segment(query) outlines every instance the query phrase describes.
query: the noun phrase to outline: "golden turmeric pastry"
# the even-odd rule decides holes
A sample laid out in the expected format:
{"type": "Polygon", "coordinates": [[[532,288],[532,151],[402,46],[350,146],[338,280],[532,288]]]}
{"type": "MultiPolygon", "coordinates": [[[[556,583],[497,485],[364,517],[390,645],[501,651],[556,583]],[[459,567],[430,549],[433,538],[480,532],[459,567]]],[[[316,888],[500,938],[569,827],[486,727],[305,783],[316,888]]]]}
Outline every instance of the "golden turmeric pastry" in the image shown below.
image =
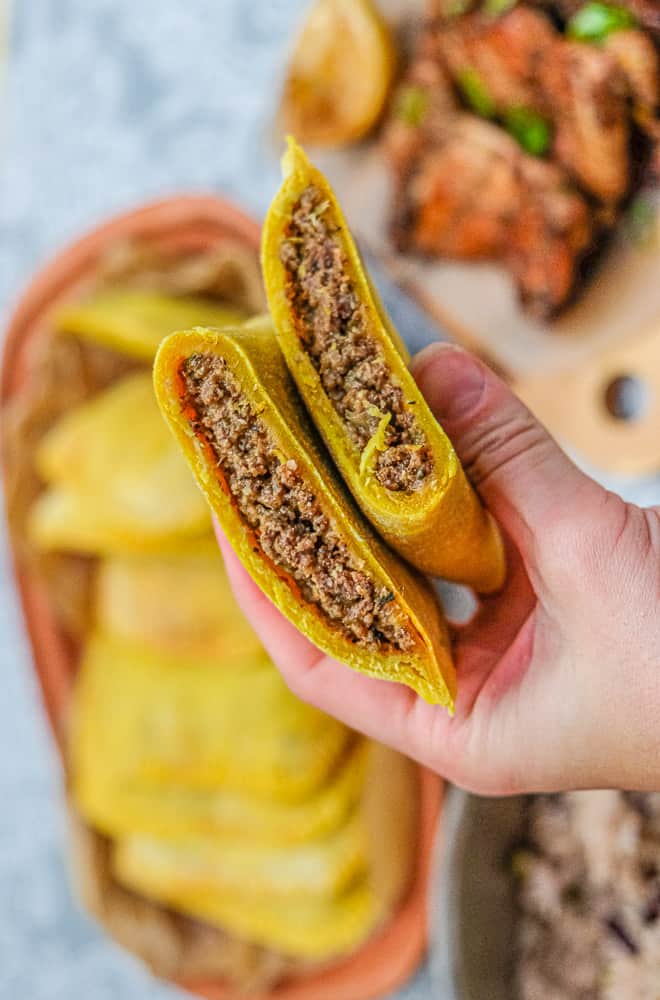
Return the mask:
{"type": "Polygon", "coordinates": [[[268,995],[283,978],[299,971],[299,964],[237,936],[226,933],[203,922],[182,919],[181,915],[120,885],[113,875],[111,864],[113,844],[84,823],[73,809],[68,813],[69,865],[75,889],[81,903],[117,944],[141,960],[155,977],[181,982],[222,982],[224,988],[232,988],[239,995],[268,995]]]}
{"type": "Polygon", "coordinates": [[[103,502],[91,501],[79,492],[54,487],[43,490],[28,511],[27,526],[30,542],[38,549],[45,552],[54,551],[72,552],[96,555],[161,553],[170,554],[197,552],[206,553],[211,545],[218,545],[210,532],[210,523],[200,518],[199,530],[178,531],[181,525],[174,525],[163,532],[156,518],[146,526],[140,526],[135,515],[103,502]]]}
{"type": "Polygon", "coordinates": [[[324,176],[312,166],[301,149],[292,140],[283,161],[284,181],[270,208],[263,231],[262,265],[270,311],[286,362],[311,415],[343,477],[362,510],[389,544],[417,568],[489,592],[501,587],[505,575],[504,552],[498,529],[466,478],[453,446],[434,417],[407,368],[405,349],[385,314],[364,268],[335,195],[324,176]]]}
{"type": "MultiPolygon", "coordinates": [[[[216,853],[211,846],[196,858],[193,853],[180,856],[154,843],[136,853],[120,842],[114,857],[114,875],[127,887],[231,933],[300,959],[325,960],[351,951],[366,939],[397,905],[409,882],[415,854],[418,796],[414,767],[409,760],[387,748],[369,741],[367,769],[359,802],[338,839],[335,835],[316,840],[311,854],[306,855],[299,846],[287,851],[265,852],[251,877],[242,857],[237,863],[246,881],[258,876],[246,893],[242,882],[235,891],[228,882],[240,880],[235,872],[220,884],[202,883],[200,871],[216,853]]],[[[223,859],[215,873],[225,872],[223,859]]]]}
{"type": "Polygon", "coordinates": [[[131,374],[64,415],[40,441],[35,452],[35,467],[49,488],[40,494],[31,510],[27,528],[34,544],[43,549],[69,549],[88,552],[137,552],[158,550],[209,534],[211,525],[206,504],[160,417],[149,373],[131,374]]]}
{"type": "Polygon", "coordinates": [[[348,820],[329,834],[294,845],[276,845],[250,842],[234,835],[186,836],[170,839],[134,834],[118,839],[114,855],[114,870],[121,883],[132,884],[139,879],[142,891],[157,898],[165,891],[180,897],[202,892],[263,897],[293,897],[297,894],[316,896],[340,894],[365,872],[367,848],[364,829],[359,813],[355,811],[348,820]]]}
{"type": "Polygon", "coordinates": [[[157,396],[162,409],[184,451],[211,506],[243,564],[274,603],[317,647],[364,674],[407,684],[429,701],[453,708],[455,680],[446,627],[437,599],[428,582],[388,551],[351,502],[309,422],[289,376],[269,320],[261,318],[235,330],[213,331],[195,330],[173,335],[161,345],[154,369],[157,396]]]}
{"type": "Polygon", "coordinates": [[[209,552],[183,552],[171,555],[113,556],[100,562],[95,584],[94,613],[99,629],[125,639],[144,643],[155,649],[168,653],[222,662],[226,657],[252,656],[262,648],[236,603],[225,573],[223,561],[214,538],[209,552]]]}
{"type": "Polygon", "coordinates": [[[121,837],[137,834],[168,840],[186,837],[230,837],[248,844],[265,843],[276,846],[296,844],[324,835],[337,828],[356,804],[365,776],[367,743],[358,739],[349,749],[322,786],[308,797],[296,802],[281,802],[220,787],[209,789],[200,789],[177,783],[160,784],[128,783],[111,775],[96,773],[85,767],[79,769],[73,786],[77,807],[90,825],[108,836],[121,837]]]}
{"type": "Polygon", "coordinates": [[[176,330],[194,325],[219,326],[238,322],[246,316],[238,309],[202,298],[176,296],[129,288],[117,288],[98,292],[88,299],[65,304],[55,315],[55,324],[58,330],[105,346],[135,358],[152,361],[162,339],[176,330]]]}
{"type": "Polygon", "coordinates": [[[295,698],[263,652],[248,659],[244,656],[215,663],[156,653],[145,647],[96,632],[88,641],[76,681],[70,743],[73,798],[82,807],[95,781],[150,786],[184,784],[191,788],[212,790],[223,784],[226,789],[278,801],[298,801],[316,791],[332,772],[345,751],[351,735],[343,725],[295,698]]]}
{"type": "Polygon", "coordinates": [[[337,897],[300,894],[292,898],[267,897],[259,900],[241,893],[215,893],[208,890],[183,894],[173,893],[165,883],[158,890],[144,879],[141,872],[135,870],[131,882],[123,881],[126,887],[164,903],[172,908],[225,931],[296,958],[317,961],[328,960],[353,951],[364,941],[386,915],[367,880],[362,878],[345,893],[337,897]]]}

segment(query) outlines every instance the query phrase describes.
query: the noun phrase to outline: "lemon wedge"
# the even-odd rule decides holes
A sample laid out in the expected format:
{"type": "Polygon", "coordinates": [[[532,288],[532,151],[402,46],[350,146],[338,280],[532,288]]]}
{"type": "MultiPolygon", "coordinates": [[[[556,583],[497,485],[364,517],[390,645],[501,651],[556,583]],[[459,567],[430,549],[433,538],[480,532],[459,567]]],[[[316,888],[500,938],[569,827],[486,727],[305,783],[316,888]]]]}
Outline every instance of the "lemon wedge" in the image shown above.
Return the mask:
{"type": "Polygon", "coordinates": [[[280,119],[284,130],[293,134],[299,141],[319,146],[339,146],[359,140],[372,128],[382,113],[394,75],[396,60],[395,48],[389,28],[372,0],[315,0],[295,43],[283,92],[280,119]]]}

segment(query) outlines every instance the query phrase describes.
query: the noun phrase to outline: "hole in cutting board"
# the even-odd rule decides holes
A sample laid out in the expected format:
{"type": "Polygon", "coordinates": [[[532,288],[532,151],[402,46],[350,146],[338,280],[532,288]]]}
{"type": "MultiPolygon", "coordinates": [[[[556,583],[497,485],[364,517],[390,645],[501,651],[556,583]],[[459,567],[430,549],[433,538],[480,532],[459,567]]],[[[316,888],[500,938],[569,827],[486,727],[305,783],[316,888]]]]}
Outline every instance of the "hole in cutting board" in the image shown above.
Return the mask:
{"type": "Polygon", "coordinates": [[[624,374],[613,378],[606,386],[604,392],[605,407],[610,415],[618,420],[629,422],[641,419],[647,411],[649,402],[649,393],[647,385],[638,377],[624,374]]]}

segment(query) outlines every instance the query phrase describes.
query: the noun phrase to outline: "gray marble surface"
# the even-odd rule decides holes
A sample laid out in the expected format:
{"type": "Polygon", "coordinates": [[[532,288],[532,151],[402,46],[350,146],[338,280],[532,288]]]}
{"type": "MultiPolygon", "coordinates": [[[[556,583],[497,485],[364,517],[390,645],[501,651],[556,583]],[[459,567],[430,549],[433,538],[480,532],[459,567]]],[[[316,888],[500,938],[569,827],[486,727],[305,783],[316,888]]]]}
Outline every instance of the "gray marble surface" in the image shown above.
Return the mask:
{"type": "MultiPolygon", "coordinates": [[[[279,170],[268,129],[277,78],[292,24],[302,5],[292,0],[14,0],[5,122],[0,133],[0,310],[4,315],[35,268],[66,242],[110,214],[171,192],[208,189],[221,192],[260,216],[278,182],[279,170]]],[[[149,978],[139,965],[111,944],[79,911],[67,888],[59,773],[49,744],[4,555],[0,552],[0,993],[0,1000],[147,1000],[180,995],[149,978]]],[[[399,1000],[419,1000],[432,994],[427,972],[423,969],[399,1000]]]]}

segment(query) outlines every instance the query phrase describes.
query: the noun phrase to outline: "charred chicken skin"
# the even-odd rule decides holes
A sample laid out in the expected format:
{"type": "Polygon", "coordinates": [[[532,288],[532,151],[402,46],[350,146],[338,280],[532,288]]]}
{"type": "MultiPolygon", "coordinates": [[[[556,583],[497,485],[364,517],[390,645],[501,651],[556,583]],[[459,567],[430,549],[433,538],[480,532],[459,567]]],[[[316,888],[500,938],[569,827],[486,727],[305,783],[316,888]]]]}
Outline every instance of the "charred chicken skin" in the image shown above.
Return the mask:
{"type": "Polygon", "coordinates": [[[545,117],[553,129],[552,153],[583,188],[603,202],[616,202],[626,194],[630,170],[629,155],[630,121],[626,78],[613,54],[603,48],[566,40],[543,13],[524,7],[516,7],[497,20],[478,13],[435,27],[439,59],[447,66],[458,88],[465,88],[468,80],[476,81],[491,101],[493,113],[504,117],[515,108],[530,109],[545,117]]]}
{"type": "Polygon", "coordinates": [[[618,28],[591,43],[579,37],[590,25],[581,22],[573,30],[571,19],[585,4],[520,2],[494,14],[492,0],[462,3],[458,14],[455,0],[432,0],[415,56],[395,97],[383,139],[396,182],[391,236],[398,249],[442,258],[501,261],[510,271],[526,308],[542,318],[556,314],[570,299],[580,280],[582,261],[608,227],[613,224],[638,180],[639,155],[653,161],[652,145],[658,137],[659,77],[657,41],[633,20],[643,0],[618,8],[618,28]]]}
{"type": "Polygon", "coordinates": [[[522,299],[530,311],[542,317],[554,313],[570,294],[577,276],[577,265],[593,234],[593,215],[583,197],[571,187],[560,166],[524,154],[514,139],[492,124],[459,112],[421,146],[418,157],[408,165],[408,170],[402,181],[398,212],[392,231],[399,250],[415,249],[431,256],[476,260],[502,260],[512,272],[522,299]]]}

